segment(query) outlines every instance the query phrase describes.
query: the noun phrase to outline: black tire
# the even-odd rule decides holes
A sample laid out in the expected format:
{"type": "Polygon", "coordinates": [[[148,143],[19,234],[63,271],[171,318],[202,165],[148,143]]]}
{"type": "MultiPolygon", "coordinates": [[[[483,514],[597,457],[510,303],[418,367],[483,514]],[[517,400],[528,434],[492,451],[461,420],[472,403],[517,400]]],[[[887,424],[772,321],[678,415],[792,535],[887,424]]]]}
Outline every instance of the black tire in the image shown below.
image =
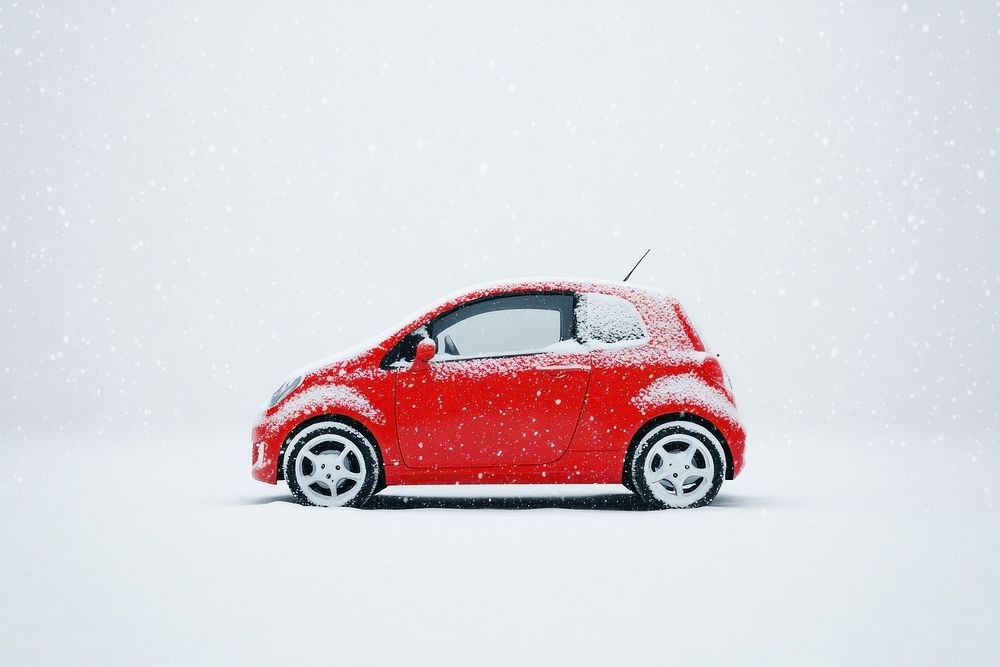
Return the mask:
{"type": "MultiPolygon", "coordinates": [[[[652,430],[633,449],[626,463],[624,479],[629,487],[649,506],[656,509],[687,509],[709,505],[718,494],[726,475],[725,457],[717,440],[705,434],[704,430],[694,424],[683,422],[670,422],[652,430]],[[692,438],[703,445],[696,454],[699,465],[707,470],[706,451],[711,458],[714,470],[710,481],[703,477],[700,481],[694,482],[695,488],[691,493],[692,500],[685,502],[681,499],[673,500],[671,495],[666,497],[663,491],[654,492],[644,473],[645,463],[654,447],[662,443],[666,447],[679,447],[678,443],[693,443],[692,438]]],[[[684,491],[683,484],[679,490],[684,491]]]]}
{"type": "Polygon", "coordinates": [[[287,447],[284,462],[284,475],[289,488],[296,500],[304,505],[360,507],[365,505],[374,494],[383,487],[384,471],[374,442],[358,429],[348,424],[333,420],[316,422],[301,430],[287,447]],[[361,480],[341,480],[341,482],[353,482],[342,495],[352,494],[345,502],[338,502],[328,483],[320,479],[305,488],[301,485],[298,472],[306,463],[296,464],[304,451],[315,455],[314,450],[321,445],[329,449],[331,453],[336,454],[338,443],[342,448],[341,452],[349,450],[344,440],[353,443],[356,449],[351,449],[348,455],[349,464],[345,463],[345,471],[361,475],[361,480]],[[319,491],[325,489],[330,493],[330,502],[325,502],[319,491]],[[348,465],[356,467],[357,471],[351,471],[348,465]],[[358,453],[363,461],[363,468],[358,459],[358,453]],[[355,491],[354,485],[360,486],[355,491]]]}

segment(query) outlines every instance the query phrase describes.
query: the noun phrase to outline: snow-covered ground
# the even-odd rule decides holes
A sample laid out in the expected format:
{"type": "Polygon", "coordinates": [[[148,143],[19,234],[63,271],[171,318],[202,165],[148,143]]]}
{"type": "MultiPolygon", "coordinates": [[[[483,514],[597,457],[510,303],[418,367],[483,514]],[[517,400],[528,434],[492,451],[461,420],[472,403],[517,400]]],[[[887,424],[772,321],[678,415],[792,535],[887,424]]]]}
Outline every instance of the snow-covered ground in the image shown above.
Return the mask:
{"type": "Polygon", "coordinates": [[[317,509],[294,505],[284,486],[264,486],[249,479],[249,445],[237,434],[112,442],[7,438],[0,450],[0,494],[4,542],[0,565],[0,642],[5,664],[304,664],[340,664],[348,658],[396,664],[597,664],[704,663],[919,664],[983,662],[1000,649],[994,628],[1000,585],[1000,511],[994,498],[999,461],[994,444],[964,435],[924,442],[776,432],[755,434],[745,476],[726,484],[713,507],[689,511],[642,512],[621,487],[436,487],[386,490],[366,509],[317,509]]]}

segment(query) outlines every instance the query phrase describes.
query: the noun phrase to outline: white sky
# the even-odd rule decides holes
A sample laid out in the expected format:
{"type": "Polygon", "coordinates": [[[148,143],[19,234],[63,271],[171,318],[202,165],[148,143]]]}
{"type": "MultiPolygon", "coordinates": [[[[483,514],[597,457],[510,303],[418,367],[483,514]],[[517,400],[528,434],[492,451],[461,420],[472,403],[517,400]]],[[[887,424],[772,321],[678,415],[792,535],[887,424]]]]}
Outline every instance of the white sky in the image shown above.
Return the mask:
{"type": "Polygon", "coordinates": [[[189,2],[133,7],[3,4],[0,18],[0,432],[175,430],[221,424],[243,428],[288,371],[365,338],[442,293],[485,280],[528,274],[620,278],[647,246],[654,250],[632,280],[674,291],[727,364],[749,426],[795,422],[832,428],[949,432],[956,425],[995,433],[998,426],[998,332],[1000,173],[1000,22],[994,2],[959,7],[914,3],[773,3],[749,11],[738,3],[668,8],[649,4],[567,3],[306,6],[293,11],[278,6],[189,2]]]}

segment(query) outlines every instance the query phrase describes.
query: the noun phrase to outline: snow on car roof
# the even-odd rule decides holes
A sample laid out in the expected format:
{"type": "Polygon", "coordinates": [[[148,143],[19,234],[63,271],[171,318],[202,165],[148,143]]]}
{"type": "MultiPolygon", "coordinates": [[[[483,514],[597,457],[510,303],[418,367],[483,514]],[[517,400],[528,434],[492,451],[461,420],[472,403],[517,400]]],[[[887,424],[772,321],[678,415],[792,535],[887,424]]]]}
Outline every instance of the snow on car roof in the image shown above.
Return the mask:
{"type": "Polygon", "coordinates": [[[486,282],[470,286],[442,297],[437,303],[443,302],[480,292],[489,293],[497,293],[508,289],[545,290],[595,291],[606,293],[621,293],[640,292],[674,300],[674,297],[661,289],[641,284],[583,278],[549,277],[536,277],[514,278],[486,282]]]}

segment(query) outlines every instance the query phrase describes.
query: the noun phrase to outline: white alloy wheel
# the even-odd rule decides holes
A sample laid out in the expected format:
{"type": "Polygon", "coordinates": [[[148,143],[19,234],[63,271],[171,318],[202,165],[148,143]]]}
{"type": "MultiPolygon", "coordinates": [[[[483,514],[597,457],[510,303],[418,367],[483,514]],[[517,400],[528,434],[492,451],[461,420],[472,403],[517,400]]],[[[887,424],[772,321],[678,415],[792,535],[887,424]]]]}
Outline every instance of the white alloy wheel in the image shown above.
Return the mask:
{"type": "Polygon", "coordinates": [[[376,467],[371,451],[364,452],[362,447],[372,450],[371,445],[363,435],[345,424],[322,422],[304,429],[289,446],[286,464],[286,480],[296,498],[309,504],[328,507],[363,504],[370,496],[375,485],[376,467]]]}
{"type": "Polygon", "coordinates": [[[722,484],[725,463],[714,437],[709,437],[693,424],[674,423],[652,430],[636,448],[632,464],[632,481],[638,493],[652,505],[667,508],[685,508],[705,505],[713,500],[722,484]]]}

